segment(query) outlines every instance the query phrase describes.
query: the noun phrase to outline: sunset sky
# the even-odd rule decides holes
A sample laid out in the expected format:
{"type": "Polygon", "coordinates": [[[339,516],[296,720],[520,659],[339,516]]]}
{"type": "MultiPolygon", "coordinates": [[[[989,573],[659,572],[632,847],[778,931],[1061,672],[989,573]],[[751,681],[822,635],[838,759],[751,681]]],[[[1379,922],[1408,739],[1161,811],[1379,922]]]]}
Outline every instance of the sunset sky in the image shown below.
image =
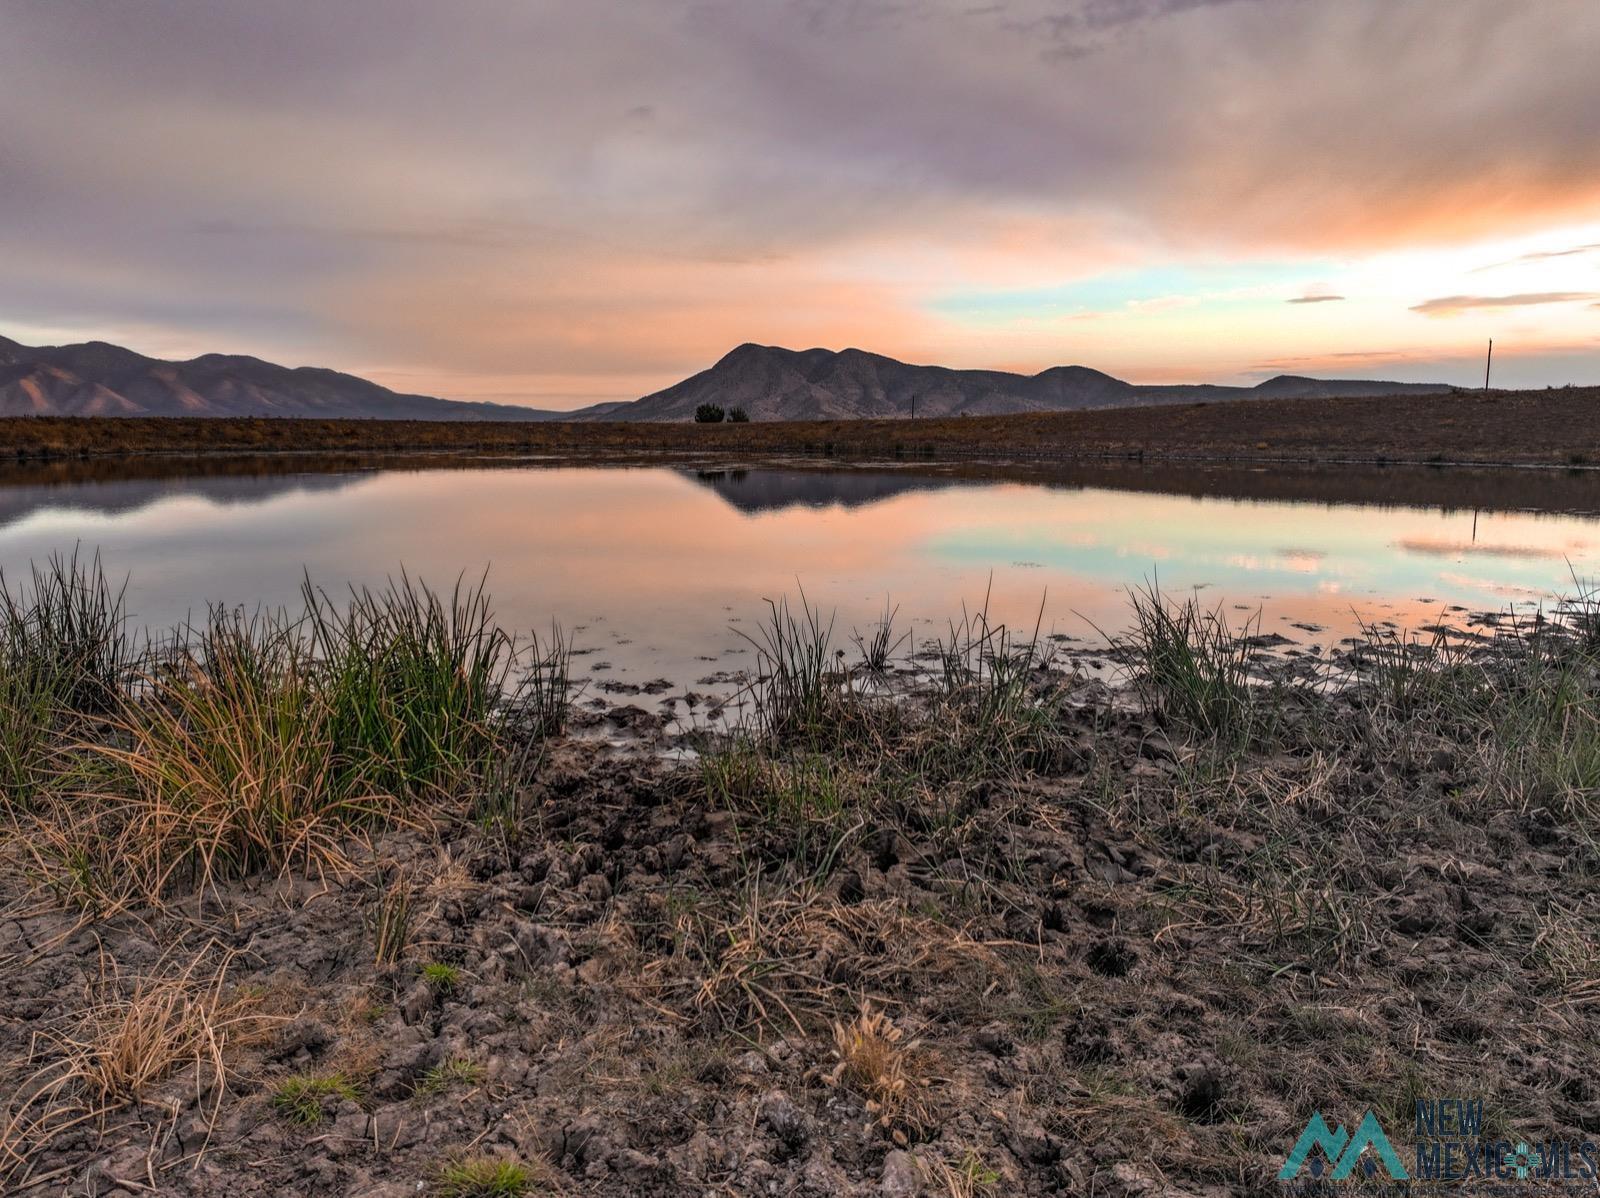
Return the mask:
{"type": "Polygon", "coordinates": [[[1079,362],[1137,381],[1253,382],[1276,373],[1481,382],[1484,341],[1494,336],[1500,384],[1600,382],[1600,7],[1596,0],[346,0],[0,0],[0,333],[31,344],[106,338],[166,358],[220,350],[351,370],[401,390],[560,408],[643,394],[702,368],[739,342],[867,348],[911,361],[1024,370],[1079,362]]]}

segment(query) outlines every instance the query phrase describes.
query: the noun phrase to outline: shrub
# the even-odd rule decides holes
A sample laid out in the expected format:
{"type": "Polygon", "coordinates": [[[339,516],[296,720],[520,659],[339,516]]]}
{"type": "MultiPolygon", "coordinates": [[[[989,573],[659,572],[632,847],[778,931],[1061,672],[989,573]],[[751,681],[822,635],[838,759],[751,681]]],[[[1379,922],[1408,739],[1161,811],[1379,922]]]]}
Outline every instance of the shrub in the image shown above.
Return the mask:
{"type": "Polygon", "coordinates": [[[727,421],[735,423],[740,423],[749,422],[750,418],[747,412],[741,407],[734,407],[727,413],[727,421]]]}
{"type": "Polygon", "coordinates": [[[697,406],[694,419],[696,423],[719,423],[724,421],[725,417],[724,409],[718,405],[707,403],[697,406]]]}

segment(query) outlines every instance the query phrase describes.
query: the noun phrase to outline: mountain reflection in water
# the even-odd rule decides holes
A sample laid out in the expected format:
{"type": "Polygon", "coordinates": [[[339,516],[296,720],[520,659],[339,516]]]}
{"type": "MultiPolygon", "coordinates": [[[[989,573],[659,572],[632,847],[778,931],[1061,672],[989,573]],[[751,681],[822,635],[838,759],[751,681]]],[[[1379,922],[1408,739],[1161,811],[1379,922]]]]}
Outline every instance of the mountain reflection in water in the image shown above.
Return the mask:
{"type": "Polygon", "coordinates": [[[868,628],[890,600],[919,644],[946,632],[949,617],[988,599],[993,617],[1031,628],[1043,599],[1046,631],[1088,641],[1127,622],[1127,588],[1155,578],[1169,594],[1197,593],[1243,618],[1261,610],[1265,629],[1324,652],[1362,618],[1415,627],[1516,601],[1537,601],[1600,569],[1600,475],[1584,472],[1392,469],[1298,470],[1197,465],[914,463],[841,468],[813,463],[584,466],[460,458],[350,457],[162,459],[10,465],[0,469],[0,569],[13,581],[51,553],[97,549],[114,575],[128,574],[130,607],[139,621],[159,627],[203,613],[207,604],[294,605],[304,576],[337,594],[349,583],[379,585],[402,569],[442,589],[484,572],[503,626],[522,633],[560,619],[581,647],[581,672],[616,695],[664,677],[678,688],[708,689],[749,667],[753,653],[736,631],[762,618],[765,599],[804,593],[836,621],[841,648],[851,628],[868,628]]]}

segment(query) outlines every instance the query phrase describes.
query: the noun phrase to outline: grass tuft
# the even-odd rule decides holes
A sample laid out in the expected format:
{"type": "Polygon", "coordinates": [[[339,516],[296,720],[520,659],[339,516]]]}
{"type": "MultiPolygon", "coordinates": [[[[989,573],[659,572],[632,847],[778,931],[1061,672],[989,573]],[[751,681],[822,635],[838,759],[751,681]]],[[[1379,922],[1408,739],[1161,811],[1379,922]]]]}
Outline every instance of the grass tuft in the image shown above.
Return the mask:
{"type": "Polygon", "coordinates": [[[122,744],[99,744],[88,749],[111,767],[109,789],[86,800],[117,814],[116,853],[129,864],[129,879],[141,896],[154,902],[179,878],[199,890],[264,867],[281,868],[294,861],[318,868],[340,861],[339,836],[381,810],[377,800],[341,784],[336,775],[329,710],[309,664],[281,622],[236,622],[217,616],[203,635],[200,654],[186,648],[176,663],[147,678],[143,693],[127,695],[113,722],[122,744]]]}
{"type": "Polygon", "coordinates": [[[183,1072],[192,1075],[194,1092],[211,1096],[201,1115],[213,1122],[227,1093],[229,1049],[258,1037],[264,1024],[251,999],[232,993],[226,979],[234,955],[210,943],[187,959],[166,957],[147,974],[126,975],[114,959],[103,955],[82,1006],[36,1032],[28,1053],[36,1071],[13,1090],[9,1106],[0,1107],[0,1178],[26,1168],[31,1157],[64,1133],[144,1100],[158,1085],[183,1072]]]}
{"type": "Polygon", "coordinates": [[[304,1126],[317,1126],[326,1118],[325,1101],[360,1101],[360,1089],[341,1073],[326,1076],[298,1075],[284,1080],[273,1088],[272,1105],[277,1112],[290,1122],[304,1126]]]}
{"type": "Polygon", "coordinates": [[[517,1198],[530,1192],[534,1184],[534,1178],[528,1167],[516,1161],[477,1157],[446,1164],[439,1169],[436,1191],[445,1198],[517,1198]]]}
{"type": "Polygon", "coordinates": [[[456,965],[440,962],[427,962],[421,968],[421,977],[433,990],[440,994],[450,994],[458,988],[461,977],[461,969],[456,965]]]}
{"type": "Polygon", "coordinates": [[[375,963],[381,966],[393,966],[399,962],[410,942],[410,931],[419,894],[417,882],[410,872],[398,867],[390,879],[375,886],[367,913],[367,922],[373,941],[375,963]]]}
{"type": "Polygon", "coordinates": [[[1192,596],[1179,603],[1171,602],[1154,583],[1132,593],[1134,627],[1117,642],[1135,664],[1137,675],[1165,712],[1187,724],[1202,736],[1233,745],[1244,745],[1254,734],[1259,712],[1250,687],[1251,648],[1248,641],[1259,621],[1259,613],[1238,630],[1231,627],[1222,606],[1206,611],[1192,596]]]}
{"type": "Polygon", "coordinates": [[[415,1089],[419,1095],[432,1096],[457,1088],[468,1089],[481,1085],[488,1074],[484,1066],[470,1059],[457,1057],[449,1059],[426,1070],[422,1075],[415,1089]]]}
{"type": "Polygon", "coordinates": [[[887,1016],[866,1002],[854,1020],[834,1024],[834,1054],[838,1063],[828,1079],[834,1084],[844,1083],[861,1095],[876,1121],[904,1142],[906,1130],[920,1130],[930,1115],[926,1094],[926,1080],[921,1074],[916,1043],[905,1043],[903,1033],[887,1016]]]}
{"type": "Polygon", "coordinates": [[[755,635],[739,633],[757,651],[758,677],[752,688],[756,733],[772,742],[818,745],[828,741],[840,718],[842,685],[832,644],[833,620],[823,621],[821,610],[812,606],[801,591],[798,615],[792,610],[786,597],[777,601],[768,600],[768,617],[755,635]]]}
{"type": "Polygon", "coordinates": [[[33,807],[57,770],[64,744],[88,722],[116,709],[131,673],[134,653],[127,627],[124,598],[126,583],[114,586],[105,574],[98,554],[85,561],[75,549],[70,556],[52,556],[45,565],[33,565],[27,583],[14,589],[0,572],[0,809],[23,810],[33,807]]]}
{"type": "Polygon", "coordinates": [[[881,677],[887,674],[910,637],[909,632],[895,636],[894,622],[899,610],[898,606],[890,607],[886,599],[883,615],[865,635],[858,631],[852,633],[851,639],[856,646],[860,655],[859,667],[869,675],[881,677]]]}

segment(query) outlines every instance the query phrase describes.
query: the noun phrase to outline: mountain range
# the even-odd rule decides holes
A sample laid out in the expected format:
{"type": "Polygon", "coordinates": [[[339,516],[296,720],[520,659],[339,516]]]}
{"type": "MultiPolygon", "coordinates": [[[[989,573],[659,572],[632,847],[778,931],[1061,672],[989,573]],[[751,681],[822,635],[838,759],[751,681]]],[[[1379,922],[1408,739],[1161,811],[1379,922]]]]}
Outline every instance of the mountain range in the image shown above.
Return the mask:
{"type": "Polygon", "coordinates": [[[288,368],[247,356],[210,354],[185,361],[158,360],[102,341],[35,349],[0,336],[0,416],[230,416],[527,421],[689,421],[702,403],[742,409],[754,420],[854,419],[1006,414],[1264,398],[1324,398],[1449,391],[1449,385],[1278,376],[1252,387],[1132,384],[1084,366],[1056,366],[1034,375],[916,365],[856,349],[799,351],[753,344],[740,345],[709,368],[672,386],[631,402],[609,402],[567,412],[401,394],[353,375],[312,367],[288,368]]]}
{"type": "Polygon", "coordinates": [[[1209,385],[1136,385],[1084,366],[1055,366],[1034,375],[913,365],[858,349],[797,351],[745,343],[709,368],[668,388],[608,412],[598,418],[665,421],[690,420],[701,403],[743,408],[752,420],[892,418],[912,416],[993,415],[1259,398],[1324,398],[1449,391],[1450,385],[1316,379],[1282,374],[1252,387],[1209,385]]]}
{"type": "Polygon", "coordinates": [[[310,418],[378,418],[444,420],[531,420],[561,415],[509,405],[458,402],[396,392],[356,376],[314,367],[288,368],[247,356],[208,354],[185,361],[158,360],[103,341],[52,347],[29,347],[0,336],[0,416],[193,416],[212,417],[271,416],[310,418]]]}

